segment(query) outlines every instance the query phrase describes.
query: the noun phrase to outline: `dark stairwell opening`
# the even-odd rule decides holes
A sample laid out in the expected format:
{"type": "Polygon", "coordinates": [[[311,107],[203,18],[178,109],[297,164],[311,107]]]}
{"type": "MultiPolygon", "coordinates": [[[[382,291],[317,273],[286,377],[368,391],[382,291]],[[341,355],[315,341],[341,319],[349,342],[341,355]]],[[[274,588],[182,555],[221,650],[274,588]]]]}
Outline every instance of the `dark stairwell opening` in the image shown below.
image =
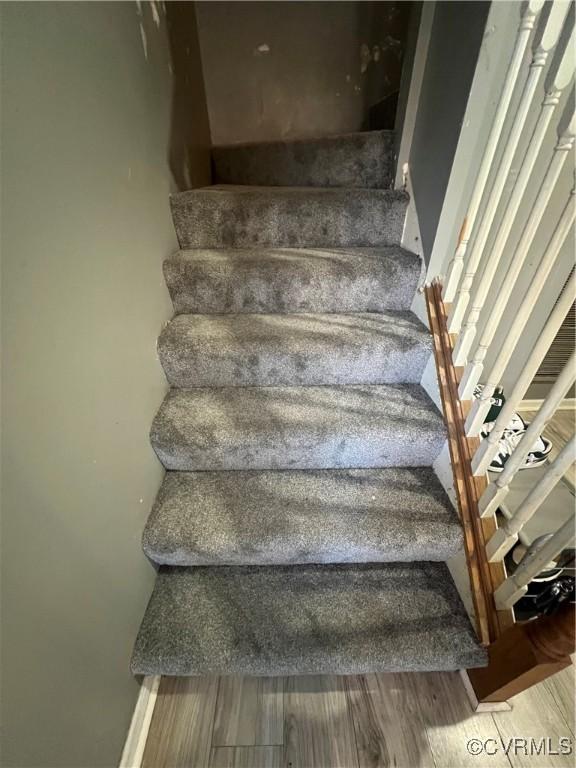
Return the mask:
{"type": "Polygon", "coordinates": [[[317,137],[377,129],[393,129],[409,18],[413,3],[394,1],[388,2],[197,2],[198,30],[213,146],[317,137]]]}

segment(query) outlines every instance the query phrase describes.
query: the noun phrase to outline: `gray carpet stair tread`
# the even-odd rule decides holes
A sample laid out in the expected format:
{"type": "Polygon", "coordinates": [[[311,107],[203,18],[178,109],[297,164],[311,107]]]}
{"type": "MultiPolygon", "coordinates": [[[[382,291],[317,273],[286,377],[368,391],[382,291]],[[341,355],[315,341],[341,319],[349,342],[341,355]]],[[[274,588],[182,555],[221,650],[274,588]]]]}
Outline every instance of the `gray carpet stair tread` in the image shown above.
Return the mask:
{"type": "Polygon", "coordinates": [[[168,470],[358,468],[397,466],[430,466],[440,452],[446,436],[442,417],[419,384],[297,387],[244,387],[181,389],[170,389],[154,420],[151,431],[151,442],[159,458],[168,470]]]}
{"type": "Polygon", "coordinates": [[[389,188],[393,181],[394,159],[394,135],[392,131],[370,131],[310,139],[212,147],[212,157],[216,183],[244,185],[389,188]]]}
{"type": "Polygon", "coordinates": [[[167,472],[143,535],[144,552],[158,564],[187,566],[228,565],[286,565],[300,563],[346,563],[408,561],[445,561],[462,550],[463,540],[461,525],[449,500],[431,467],[357,470],[195,472],[167,472]]]}
{"type": "Polygon", "coordinates": [[[420,275],[420,259],[398,246],[372,248],[320,249],[259,248],[255,249],[212,249],[181,251],[164,262],[164,273],[176,313],[230,313],[363,312],[405,309],[410,307],[420,275]]]}
{"type": "Polygon", "coordinates": [[[479,646],[445,564],[440,563],[395,563],[380,565],[316,565],[260,567],[162,567],[138,635],[132,660],[134,674],[172,675],[243,674],[250,675],[359,674],[372,672],[454,670],[486,665],[486,650],[479,646]]]}
{"type": "Polygon", "coordinates": [[[177,387],[201,387],[310,385],[402,383],[419,383],[426,363],[432,351],[430,333],[410,311],[397,312],[342,314],[301,314],[177,315],[163,330],[158,341],[158,353],[169,383],[177,387]]]}
{"type": "Polygon", "coordinates": [[[180,248],[266,247],[275,246],[298,247],[335,247],[392,245],[400,243],[408,198],[406,191],[393,190],[293,187],[259,187],[218,185],[174,194],[171,198],[172,212],[180,248]]]}

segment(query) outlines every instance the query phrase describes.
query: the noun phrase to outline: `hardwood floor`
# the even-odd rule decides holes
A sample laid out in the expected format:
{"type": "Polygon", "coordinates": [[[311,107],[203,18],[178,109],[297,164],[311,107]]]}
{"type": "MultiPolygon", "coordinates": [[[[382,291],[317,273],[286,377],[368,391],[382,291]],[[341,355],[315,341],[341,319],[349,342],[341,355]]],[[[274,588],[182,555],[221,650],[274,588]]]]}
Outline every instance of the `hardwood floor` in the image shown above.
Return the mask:
{"type": "Polygon", "coordinates": [[[540,768],[574,765],[574,755],[551,755],[549,747],[558,747],[560,737],[574,741],[574,670],[573,666],[513,699],[513,711],[473,714],[458,673],[418,673],[370,675],[349,677],[321,676],[278,678],[162,678],[142,765],[147,768],[376,768],[393,765],[402,768],[482,768],[489,766],[540,768]],[[518,745],[506,754],[504,747],[511,738],[534,740],[536,745],[545,737],[550,739],[540,751],[518,745]],[[473,756],[466,748],[470,738],[488,742],[488,752],[473,756]]]}

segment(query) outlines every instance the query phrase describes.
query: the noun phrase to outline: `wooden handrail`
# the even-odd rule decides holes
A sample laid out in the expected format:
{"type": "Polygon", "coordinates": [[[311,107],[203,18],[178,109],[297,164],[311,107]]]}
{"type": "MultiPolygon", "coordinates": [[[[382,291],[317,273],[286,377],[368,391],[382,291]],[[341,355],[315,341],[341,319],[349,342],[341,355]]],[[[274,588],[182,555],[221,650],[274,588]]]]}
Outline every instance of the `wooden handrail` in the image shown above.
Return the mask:
{"type": "Polygon", "coordinates": [[[434,352],[441,398],[448,435],[448,439],[455,489],[464,535],[465,550],[475,615],[477,633],[481,643],[487,645],[496,640],[504,630],[513,624],[512,611],[496,611],[493,594],[506,577],[504,565],[500,563],[489,564],[486,553],[486,544],[496,530],[495,518],[480,518],[478,510],[478,500],[485,487],[486,481],[484,477],[474,478],[471,467],[471,456],[478,443],[478,438],[466,438],[464,427],[465,412],[471,403],[462,403],[459,398],[457,372],[452,361],[452,341],[448,332],[446,308],[442,301],[442,286],[437,282],[425,288],[427,308],[434,345],[434,352]]]}

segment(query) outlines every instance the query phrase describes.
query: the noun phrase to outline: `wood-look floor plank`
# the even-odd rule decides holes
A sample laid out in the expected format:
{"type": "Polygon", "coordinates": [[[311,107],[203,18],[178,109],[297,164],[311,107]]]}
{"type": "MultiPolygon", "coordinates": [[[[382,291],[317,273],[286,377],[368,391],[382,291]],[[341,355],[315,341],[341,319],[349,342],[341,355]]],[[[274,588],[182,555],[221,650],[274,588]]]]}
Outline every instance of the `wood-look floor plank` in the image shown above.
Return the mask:
{"type": "Polygon", "coordinates": [[[382,768],[390,766],[423,767],[434,766],[434,760],[427,737],[424,720],[421,713],[418,695],[418,681],[422,675],[406,673],[402,674],[375,674],[346,678],[345,684],[355,729],[359,768],[382,768]]]}
{"type": "MultiPolygon", "coordinates": [[[[573,739],[573,732],[569,727],[550,690],[545,681],[516,696],[511,700],[512,708],[511,712],[494,712],[493,716],[502,740],[506,744],[512,739],[525,739],[529,742],[532,738],[537,745],[541,739],[550,739],[549,745],[558,750],[560,738],[573,739]]],[[[566,755],[538,754],[529,743],[525,751],[522,745],[511,749],[508,754],[512,768],[541,768],[545,766],[564,766],[574,768],[574,754],[566,755]]],[[[549,750],[547,745],[540,749],[549,750]]]]}
{"type": "Polygon", "coordinates": [[[437,768],[486,768],[486,766],[508,768],[510,763],[503,751],[499,749],[493,756],[485,753],[479,756],[471,754],[467,746],[471,739],[477,739],[484,743],[487,739],[495,739],[499,744],[499,733],[491,714],[474,714],[459,676],[456,672],[420,674],[417,684],[419,701],[429,743],[437,768]]]}
{"type": "Polygon", "coordinates": [[[283,679],[275,677],[252,677],[229,676],[221,678],[217,699],[212,743],[213,747],[226,746],[277,745],[283,745],[283,679]]]}
{"type": "MultiPolygon", "coordinates": [[[[163,678],[150,730],[143,761],[144,768],[280,768],[363,768],[392,765],[404,768],[430,766],[432,757],[436,768],[485,768],[490,765],[511,768],[546,768],[573,764],[573,756],[524,755],[521,748],[507,758],[501,743],[513,737],[538,740],[549,736],[554,747],[560,737],[574,737],[574,669],[570,668],[514,698],[512,712],[476,714],[472,712],[459,676],[455,673],[372,675],[348,678],[336,677],[302,677],[285,679],[285,746],[239,746],[211,747],[216,710],[218,678],[163,678]],[[465,745],[473,738],[499,745],[497,754],[470,755],[465,745]]],[[[254,695],[243,692],[238,699],[246,701],[254,714],[254,695]]],[[[247,729],[254,732],[254,717],[247,729]]],[[[262,711],[256,696],[256,711],[262,711]]],[[[243,717],[238,715],[238,725],[242,725],[243,717]]]]}
{"type": "Polygon", "coordinates": [[[285,678],[284,686],[284,767],[289,768],[358,768],[357,754],[354,729],[348,705],[343,678],[335,676],[305,676],[285,678]]]}
{"type": "Polygon", "coordinates": [[[283,746],[251,746],[249,747],[221,747],[213,748],[211,755],[210,768],[281,768],[283,755],[283,746]]]}
{"type": "Polygon", "coordinates": [[[573,665],[568,668],[554,675],[542,683],[547,687],[551,694],[556,706],[573,734],[576,733],[576,729],[575,694],[576,669],[573,665]]]}
{"type": "Polygon", "coordinates": [[[218,681],[218,677],[163,677],[161,682],[147,741],[142,764],[143,768],[208,768],[210,759],[212,730],[215,710],[218,681]]]}

